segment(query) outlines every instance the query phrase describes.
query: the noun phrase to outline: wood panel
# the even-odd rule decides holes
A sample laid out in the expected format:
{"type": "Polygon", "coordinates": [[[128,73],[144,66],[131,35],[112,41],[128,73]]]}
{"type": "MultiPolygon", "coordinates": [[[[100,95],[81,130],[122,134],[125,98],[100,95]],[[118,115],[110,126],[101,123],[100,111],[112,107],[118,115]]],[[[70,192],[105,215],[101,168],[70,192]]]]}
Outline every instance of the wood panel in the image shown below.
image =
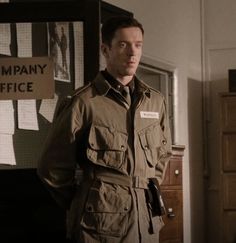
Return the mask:
{"type": "MultiPolygon", "coordinates": [[[[235,174],[224,174],[223,177],[223,193],[224,205],[224,209],[227,209],[236,210],[236,178],[235,174]]],[[[236,220],[235,223],[236,225],[236,220]]]]}
{"type": "Polygon", "coordinates": [[[229,211],[224,214],[223,235],[224,243],[235,243],[236,241],[236,212],[229,211]]]}
{"type": "Polygon", "coordinates": [[[219,212],[221,225],[220,230],[220,243],[236,243],[236,93],[221,93],[220,96],[221,111],[220,114],[220,139],[221,137],[220,144],[221,162],[219,170],[220,186],[219,200],[220,204],[219,212]]]}
{"type": "Polygon", "coordinates": [[[225,94],[223,101],[222,99],[222,114],[221,125],[223,130],[236,130],[236,95],[235,97],[232,93],[230,96],[230,93],[227,97],[225,94]]]}
{"type": "Polygon", "coordinates": [[[236,146],[235,148],[236,142],[236,132],[232,133],[232,132],[230,133],[223,133],[222,142],[222,154],[223,170],[226,171],[235,171],[236,173],[236,146]]]}

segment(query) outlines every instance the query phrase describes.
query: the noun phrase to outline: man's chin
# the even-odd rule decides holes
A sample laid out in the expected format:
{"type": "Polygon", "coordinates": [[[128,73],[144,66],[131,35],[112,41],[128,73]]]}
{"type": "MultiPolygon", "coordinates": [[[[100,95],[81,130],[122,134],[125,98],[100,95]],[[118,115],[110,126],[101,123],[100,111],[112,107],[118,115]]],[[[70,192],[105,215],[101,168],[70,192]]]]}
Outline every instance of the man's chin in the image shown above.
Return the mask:
{"type": "Polygon", "coordinates": [[[127,71],[126,69],[126,74],[127,76],[131,76],[135,75],[136,71],[136,69],[128,69],[127,71]]]}

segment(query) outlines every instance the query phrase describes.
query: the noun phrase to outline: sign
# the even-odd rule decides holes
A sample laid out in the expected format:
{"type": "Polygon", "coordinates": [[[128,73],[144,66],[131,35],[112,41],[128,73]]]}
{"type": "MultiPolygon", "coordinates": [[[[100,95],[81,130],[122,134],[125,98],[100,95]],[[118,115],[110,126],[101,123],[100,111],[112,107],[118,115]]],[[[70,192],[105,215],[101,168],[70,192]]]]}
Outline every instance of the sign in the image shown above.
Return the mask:
{"type": "Polygon", "coordinates": [[[5,57],[0,59],[0,100],[5,100],[9,99],[13,100],[24,99],[38,99],[53,98],[55,91],[55,87],[53,67],[53,61],[48,57],[35,57],[25,58],[5,57]]]}

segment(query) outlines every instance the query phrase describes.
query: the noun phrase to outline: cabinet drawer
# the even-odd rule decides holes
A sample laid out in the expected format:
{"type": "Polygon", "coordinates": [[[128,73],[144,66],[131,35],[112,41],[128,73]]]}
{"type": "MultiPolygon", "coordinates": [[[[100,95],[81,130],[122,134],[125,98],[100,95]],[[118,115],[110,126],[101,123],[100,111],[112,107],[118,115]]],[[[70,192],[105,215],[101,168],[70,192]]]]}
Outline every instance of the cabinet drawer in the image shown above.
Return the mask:
{"type": "Polygon", "coordinates": [[[182,162],[179,160],[172,160],[174,159],[170,160],[167,166],[164,178],[162,184],[164,186],[172,185],[175,186],[181,186],[182,184],[182,162]]]}
{"type": "Polygon", "coordinates": [[[160,243],[171,242],[183,242],[183,235],[182,226],[183,222],[182,203],[182,191],[180,190],[163,190],[162,193],[166,208],[167,212],[167,213],[163,218],[165,225],[162,229],[160,233],[160,243]]]}
{"type": "Polygon", "coordinates": [[[170,185],[182,185],[182,162],[179,160],[171,160],[170,163],[169,171],[170,175],[169,174],[170,181],[170,185]]]}

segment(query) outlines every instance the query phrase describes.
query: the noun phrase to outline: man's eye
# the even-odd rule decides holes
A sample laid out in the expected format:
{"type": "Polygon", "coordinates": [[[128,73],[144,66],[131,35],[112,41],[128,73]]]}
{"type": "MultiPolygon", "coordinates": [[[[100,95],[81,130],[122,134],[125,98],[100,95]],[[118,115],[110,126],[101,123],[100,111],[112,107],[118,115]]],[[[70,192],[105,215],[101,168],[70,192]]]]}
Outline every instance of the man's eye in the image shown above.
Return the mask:
{"type": "Polygon", "coordinates": [[[122,48],[126,47],[126,43],[122,42],[121,42],[119,46],[122,48]]]}
{"type": "Polygon", "coordinates": [[[142,48],[142,43],[137,43],[136,46],[138,48],[142,48]]]}

